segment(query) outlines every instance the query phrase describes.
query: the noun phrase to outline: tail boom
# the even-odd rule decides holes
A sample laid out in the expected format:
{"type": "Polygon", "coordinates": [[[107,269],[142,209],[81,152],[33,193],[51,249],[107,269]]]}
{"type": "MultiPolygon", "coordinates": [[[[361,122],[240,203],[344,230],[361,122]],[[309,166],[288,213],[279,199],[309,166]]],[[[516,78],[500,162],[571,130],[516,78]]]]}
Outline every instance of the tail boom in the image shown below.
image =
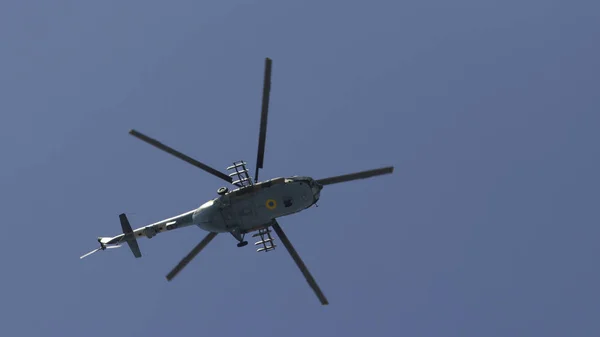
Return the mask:
{"type": "Polygon", "coordinates": [[[123,233],[113,237],[97,237],[101,247],[97,250],[104,250],[107,248],[115,248],[125,242],[127,243],[132,253],[136,258],[140,258],[142,255],[136,238],[144,237],[151,238],[160,233],[178,228],[185,227],[193,224],[193,215],[196,210],[192,210],[185,213],[133,230],[126,215],[123,213],[119,215],[119,218],[123,233]]]}

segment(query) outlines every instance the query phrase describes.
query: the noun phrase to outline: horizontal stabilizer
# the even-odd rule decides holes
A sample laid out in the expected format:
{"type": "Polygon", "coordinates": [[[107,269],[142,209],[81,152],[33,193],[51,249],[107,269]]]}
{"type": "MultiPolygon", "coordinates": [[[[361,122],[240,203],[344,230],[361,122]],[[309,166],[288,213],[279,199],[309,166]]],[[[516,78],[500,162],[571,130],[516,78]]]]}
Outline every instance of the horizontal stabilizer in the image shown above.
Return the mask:
{"type": "Polygon", "coordinates": [[[134,237],[133,240],[128,240],[127,242],[129,247],[133,254],[136,258],[140,258],[141,257],[141,253],[137,240],[136,241],[134,237]]]}
{"type": "Polygon", "coordinates": [[[136,258],[140,258],[142,255],[139,246],[135,237],[131,226],[125,214],[124,213],[119,215],[119,217],[122,229],[125,236],[124,238],[133,254],[136,258]]]}

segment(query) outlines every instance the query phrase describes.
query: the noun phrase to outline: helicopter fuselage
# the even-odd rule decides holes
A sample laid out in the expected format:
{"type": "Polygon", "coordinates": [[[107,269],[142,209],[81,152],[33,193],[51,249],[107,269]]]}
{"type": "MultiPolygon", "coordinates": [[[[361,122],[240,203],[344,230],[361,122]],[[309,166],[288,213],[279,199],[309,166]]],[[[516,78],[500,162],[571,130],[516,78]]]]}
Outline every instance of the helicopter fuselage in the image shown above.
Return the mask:
{"type": "MultiPolygon", "coordinates": [[[[203,204],[199,208],[134,230],[131,238],[153,237],[160,233],[179,228],[195,225],[206,231],[217,233],[232,232],[236,231],[242,234],[261,229],[271,225],[274,219],[299,212],[314,205],[320,199],[320,192],[323,186],[310,177],[301,177],[296,176],[287,178],[276,178],[233,190],[203,204]]],[[[118,244],[129,239],[123,234],[112,237],[99,237],[99,243],[104,244],[118,244]]]]}
{"type": "Polygon", "coordinates": [[[291,177],[289,178],[277,178],[237,189],[229,192],[205,203],[194,211],[192,218],[194,224],[207,231],[219,233],[230,232],[235,229],[243,233],[251,232],[270,224],[273,219],[299,212],[314,205],[319,199],[322,186],[316,183],[311,177],[291,177]]]}

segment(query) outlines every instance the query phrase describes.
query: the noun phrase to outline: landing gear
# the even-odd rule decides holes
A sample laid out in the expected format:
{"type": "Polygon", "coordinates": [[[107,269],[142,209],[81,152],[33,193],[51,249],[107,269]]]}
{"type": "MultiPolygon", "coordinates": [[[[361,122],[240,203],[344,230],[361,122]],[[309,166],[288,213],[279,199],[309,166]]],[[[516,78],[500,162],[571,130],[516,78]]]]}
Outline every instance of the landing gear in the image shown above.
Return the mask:
{"type": "Polygon", "coordinates": [[[228,192],[228,188],[226,187],[222,187],[217,190],[218,195],[224,195],[228,192]]]}
{"type": "Polygon", "coordinates": [[[245,246],[249,243],[246,241],[244,241],[244,238],[245,234],[242,234],[239,229],[240,228],[236,228],[232,230],[231,233],[234,238],[240,242],[237,245],[237,247],[241,247],[240,248],[245,246]]]}

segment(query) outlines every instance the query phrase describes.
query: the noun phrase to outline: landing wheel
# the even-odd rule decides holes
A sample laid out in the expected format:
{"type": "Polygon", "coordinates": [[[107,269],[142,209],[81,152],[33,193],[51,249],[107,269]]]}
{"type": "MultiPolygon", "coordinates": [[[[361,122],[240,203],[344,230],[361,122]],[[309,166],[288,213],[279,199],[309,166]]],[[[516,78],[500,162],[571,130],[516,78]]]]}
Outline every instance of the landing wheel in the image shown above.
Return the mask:
{"type": "Polygon", "coordinates": [[[237,247],[243,247],[247,245],[249,243],[246,241],[241,241],[243,242],[239,242],[237,245],[237,247]]]}

